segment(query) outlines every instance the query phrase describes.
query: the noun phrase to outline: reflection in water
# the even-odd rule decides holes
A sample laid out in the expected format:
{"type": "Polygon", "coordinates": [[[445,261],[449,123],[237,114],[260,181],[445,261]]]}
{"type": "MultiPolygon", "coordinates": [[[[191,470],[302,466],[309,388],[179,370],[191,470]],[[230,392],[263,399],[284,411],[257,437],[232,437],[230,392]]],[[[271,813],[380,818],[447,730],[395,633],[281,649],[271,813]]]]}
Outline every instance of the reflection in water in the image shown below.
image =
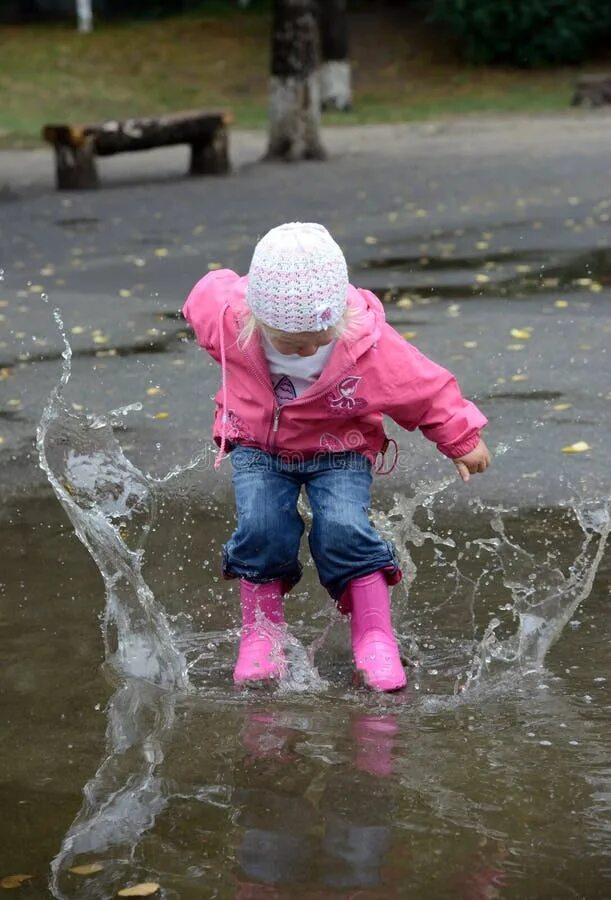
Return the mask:
{"type": "Polygon", "coordinates": [[[65,836],[59,852],[53,861],[50,887],[55,898],[112,896],[116,891],[116,885],[129,880],[133,873],[133,854],[142,835],[150,828],[167,803],[167,788],[159,770],[164,759],[164,744],[170,737],[174,721],[175,696],[151,683],[129,678],[115,693],[109,701],[106,740],[107,755],[96,773],[83,789],[84,800],[80,810],[65,836]],[[105,866],[93,882],[76,882],[68,870],[81,862],[88,862],[93,858],[105,866]]]}
{"type": "Polygon", "coordinates": [[[312,723],[309,719],[271,709],[246,714],[242,736],[247,755],[243,786],[237,791],[236,804],[241,810],[238,820],[242,833],[237,855],[239,868],[240,897],[251,896],[248,889],[259,883],[269,885],[316,884],[335,889],[376,888],[384,883],[382,868],[391,844],[391,824],[389,814],[392,807],[391,788],[376,788],[376,803],[372,804],[370,777],[384,780],[393,774],[393,741],[399,730],[396,716],[353,713],[350,719],[350,760],[337,771],[321,769],[317,758],[308,764],[297,748],[312,723]],[[366,777],[354,777],[354,770],[366,777]]]}
{"type": "MultiPolygon", "coordinates": [[[[406,558],[411,586],[431,578],[435,595],[443,582],[443,600],[422,610],[430,621],[417,638],[428,653],[435,643],[452,680],[469,687],[457,699],[443,685],[419,703],[416,691],[408,692],[399,708],[386,699],[384,711],[368,707],[368,697],[327,686],[313,666],[313,652],[322,650],[319,636],[307,652],[296,637],[290,639],[293,675],[263,710],[224,683],[199,698],[188,693],[187,659],[197,643],[181,637],[182,653],[164,612],[142,576],[144,548],[155,514],[156,485],[125,457],[112,429],[130,407],[98,418],[74,416],[65,406],[61,392],[69,377],[70,349],[66,340],[62,382],[52,393],[38,431],[39,460],[72,524],[101,571],[106,591],[104,635],[108,672],[122,680],[109,703],[105,758],[85,788],[82,806],[52,865],[51,889],[55,897],[110,897],[122,883],[164,875],[166,887],[173,878],[178,896],[200,896],[228,865],[234,870],[236,895],[245,899],[300,885],[323,896],[341,891],[382,890],[431,867],[431,856],[421,859],[395,847],[395,834],[429,834],[433,822],[437,841],[458,829],[473,835],[482,843],[453,861],[453,870],[461,872],[452,894],[470,900],[496,896],[504,884],[506,810],[523,809],[510,743],[495,748],[486,723],[480,730],[480,748],[463,738],[488,702],[485,687],[490,684],[495,709],[496,672],[540,672],[546,652],[591,589],[610,528],[606,502],[579,502],[573,510],[581,544],[568,569],[548,522],[542,557],[520,538],[525,522],[479,504],[475,509],[486,533],[468,543],[454,540],[438,509],[450,480],[417,485],[411,497],[396,495],[394,508],[379,518],[406,558]],[[454,785],[456,755],[472,766],[471,751],[494,770],[493,787],[504,777],[509,795],[483,803],[465,784],[454,785]],[[168,751],[182,739],[175,707],[190,696],[192,718],[204,711],[206,739],[177,771],[168,768],[168,751]],[[181,803],[194,807],[197,822],[212,817],[220,848],[205,860],[205,847],[179,839],[181,803]],[[77,881],[68,868],[94,858],[105,866],[91,881],[77,881]],[[465,641],[465,622],[447,612],[452,601],[461,601],[472,633],[465,641]],[[450,731],[445,721],[428,731],[417,718],[447,714],[450,731]],[[505,626],[481,599],[488,592],[496,612],[504,596],[505,626]],[[411,548],[432,553],[426,567],[414,565],[411,548]],[[208,740],[208,721],[222,714],[221,724],[208,740]],[[168,833],[159,823],[169,817],[168,833]]],[[[577,733],[584,728],[577,714],[562,703],[557,719],[577,733]]],[[[553,706],[548,695],[538,717],[543,721],[553,706]]]]}

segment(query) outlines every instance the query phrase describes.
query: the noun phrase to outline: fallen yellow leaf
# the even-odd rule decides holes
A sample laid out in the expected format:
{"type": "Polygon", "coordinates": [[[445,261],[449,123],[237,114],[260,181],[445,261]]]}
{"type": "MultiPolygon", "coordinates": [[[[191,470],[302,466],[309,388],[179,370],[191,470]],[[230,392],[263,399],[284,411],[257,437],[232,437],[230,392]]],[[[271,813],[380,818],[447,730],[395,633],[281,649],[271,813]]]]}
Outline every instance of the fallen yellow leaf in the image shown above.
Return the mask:
{"type": "Polygon", "coordinates": [[[478,347],[478,343],[479,342],[470,340],[471,341],[465,341],[463,345],[464,345],[464,347],[469,349],[476,348],[478,347]]]}
{"type": "Polygon", "coordinates": [[[411,297],[404,295],[397,302],[397,306],[400,308],[411,308],[413,305],[413,301],[411,297]]]}
{"type": "Polygon", "coordinates": [[[416,338],[417,332],[415,331],[404,331],[406,332],[402,332],[402,336],[407,340],[412,340],[415,336],[416,338]]]}
{"type": "Polygon", "coordinates": [[[154,250],[155,256],[162,258],[168,256],[168,250],[165,248],[158,248],[154,250]]]}
{"type": "Polygon", "coordinates": [[[222,268],[222,264],[217,262],[212,262],[207,264],[209,265],[207,266],[208,270],[212,271],[213,270],[217,270],[222,268]]]}
{"type": "Polygon", "coordinates": [[[571,445],[566,446],[562,448],[562,452],[571,454],[576,453],[581,453],[587,451],[591,449],[587,442],[583,441],[579,441],[571,445]]]}
{"type": "Polygon", "coordinates": [[[71,328],[71,333],[75,335],[76,335],[84,333],[85,329],[83,326],[78,325],[71,328]]]}
{"type": "Polygon", "coordinates": [[[165,411],[160,411],[153,416],[154,419],[160,420],[167,419],[169,416],[169,412],[165,411]]]}
{"type": "Polygon", "coordinates": [[[531,329],[526,329],[512,328],[510,332],[511,337],[521,340],[527,340],[532,337],[531,333],[531,329]]]}
{"type": "Polygon", "coordinates": [[[130,297],[132,293],[131,290],[127,289],[119,289],[119,294],[122,298],[126,298],[130,297]]]}
{"type": "Polygon", "coordinates": [[[555,301],[554,306],[557,308],[567,308],[569,305],[568,301],[564,300],[559,300],[555,301]]]}
{"type": "Polygon", "coordinates": [[[159,890],[160,886],[158,883],[152,882],[146,882],[131,886],[131,887],[124,888],[118,891],[118,896],[127,897],[138,897],[149,896],[155,893],[159,890]]]}
{"type": "Polygon", "coordinates": [[[601,283],[597,282],[593,282],[590,286],[590,291],[595,293],[599,293],[603,291],[603,286],[601,283]]]}
{"type": "Polygon", "coordinates": [[[572,403],[559,403],[554,405],[553,404],[552,409],[555,411],[564,411],[572,407],[572,403]]]}
{"type": "Polygon", "coordinates": [[[146,394],[149,396],[156,396],[161,395],[165,392],[158,386],[154,386],[156,387],[151,387],[146,390],[146,394]]]}
{"type": "Polygon", "coordinates": [[[33,876],[29,874],[13,874],[15,875],[6,876],[0,879],[0,887],[7,889],[17,888],[26,882],[31,880],[33,876]]]}
{"type": "Polygon", "coordinates": [[[478,273],[475,277],[475,281],[480,284],[482,284],[486,283],[490,281],[490,277],[489,276],[482,273],[478,273]]]}
{"type": "Polygon", "coordinates": [[[374,245],[378,243],[378,239],[376,237],[372,236],[366,236],[364,240],[365,243],[369,245],[374,245]]]}
{"type": "Polygon", "coordinates": [[[94,335],[93,340],[95,344],[106,344],[108,343],[110,339],[109,337],[102,334],[98,334],[94,335]]]}
{"type": "Polygon", "coordinates": [[[518,373],[511,376],[511,381],[515,382],[519,382],[527,380],[528,376],[525,374],[518,373]]]}
{"type": "Polygon", "coordinates": [[[76,875],[85,876],[91,875],[103,870],[103,865],[99,863],[95,862],[94,863],[84,864],[71,867],[68,871],[76,875]]]}

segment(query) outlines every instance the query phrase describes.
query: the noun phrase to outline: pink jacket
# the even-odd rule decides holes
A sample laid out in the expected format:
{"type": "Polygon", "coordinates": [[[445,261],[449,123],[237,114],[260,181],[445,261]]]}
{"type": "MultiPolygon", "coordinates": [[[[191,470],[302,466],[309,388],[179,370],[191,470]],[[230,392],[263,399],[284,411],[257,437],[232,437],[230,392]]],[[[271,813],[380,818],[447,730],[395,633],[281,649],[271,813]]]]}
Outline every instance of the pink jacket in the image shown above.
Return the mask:
{"type": "Polygon", "coordinates": [[[257,332],[243,348],[237,342],[248,310],[244,299],[248,279],[230,270],[218,270],[203,277],[190,292],[182,312],[192,326],[199,344],[222,366],[222,388],[217,392],[214,439],[221,448],[218,464],[227,444],[242,444],[272,452],[311,457],[320,452],[355,450],[374,460],[388,447],[382,419],[384,413],[410,432],[418,428],[446,457],[462,457],[476,446],[487,420],[474,404],[463,398],[454,376],[419,352],[386,323],[382,304],[373,293],[350,286],[347,302],[360,311],[356,333],[338,340],[320,378],[304,394],[282,406],[277,406],[266,359],[257,332]]]}

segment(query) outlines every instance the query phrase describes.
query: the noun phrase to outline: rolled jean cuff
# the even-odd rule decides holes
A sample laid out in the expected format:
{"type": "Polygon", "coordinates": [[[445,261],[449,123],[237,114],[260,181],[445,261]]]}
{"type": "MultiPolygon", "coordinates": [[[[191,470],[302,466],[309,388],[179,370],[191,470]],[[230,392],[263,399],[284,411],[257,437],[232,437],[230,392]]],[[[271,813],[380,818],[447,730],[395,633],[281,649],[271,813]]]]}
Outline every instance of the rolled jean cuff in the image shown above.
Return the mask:
{"type": "Polygon", "coordinates": [[[393,543],[384,541],[389,553],[384,559],[364,561],[362,565],[352,571],[344,577],[324,586],[336,603],[340,612],[345,613],[350,612],[349,585],[354,579],[363,577],[377,571],[382,571],[389,585],[397,584],[402,578],[402,572],[396,550],[393,543]]]}
{"type": "Polygon", "coordinates": [[[272,573],[268,572],[263,573],[259,570],[242,564],[236,560],[231,561],[224,546],[222,560],[222,575],[225,580],[229,580],[237,578],[242,578],[256,584],[264,584],[280,579],[283,586],[283,593],[288,593],[300,580],[302,576],[302,563],[288,567],[284,567],[280,570],[272,573]]]}

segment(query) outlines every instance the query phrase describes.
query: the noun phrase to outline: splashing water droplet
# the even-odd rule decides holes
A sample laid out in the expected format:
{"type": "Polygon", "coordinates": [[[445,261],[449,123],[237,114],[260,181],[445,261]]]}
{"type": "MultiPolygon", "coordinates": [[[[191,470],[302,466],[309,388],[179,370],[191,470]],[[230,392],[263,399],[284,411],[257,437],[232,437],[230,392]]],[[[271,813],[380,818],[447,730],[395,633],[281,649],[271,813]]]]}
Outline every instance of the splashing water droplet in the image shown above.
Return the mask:
{"type": "Polygon", "coordinates": [[[70,378],[72,353],[59,309],[54,309],[53,314],[64,343],[61,381],[52,391],[37,430],[39,461],[79,538],[89,551],[100,570],[106,589],[106,607],[103,627],[107,662],[123,674],[146,679],[167,688],[184,689],[188,686],[185,658],[174,646],[167,618],[155,599],[142,574],[145,544],[155,516],[156,496],[151,482],[125,456],[112,431],[113,424],[132,410],[140,410],[143,406],[138,403],[116,409],[102,416],[91,417],[76,414],[64,401],[63,390],[70,378]]]}

